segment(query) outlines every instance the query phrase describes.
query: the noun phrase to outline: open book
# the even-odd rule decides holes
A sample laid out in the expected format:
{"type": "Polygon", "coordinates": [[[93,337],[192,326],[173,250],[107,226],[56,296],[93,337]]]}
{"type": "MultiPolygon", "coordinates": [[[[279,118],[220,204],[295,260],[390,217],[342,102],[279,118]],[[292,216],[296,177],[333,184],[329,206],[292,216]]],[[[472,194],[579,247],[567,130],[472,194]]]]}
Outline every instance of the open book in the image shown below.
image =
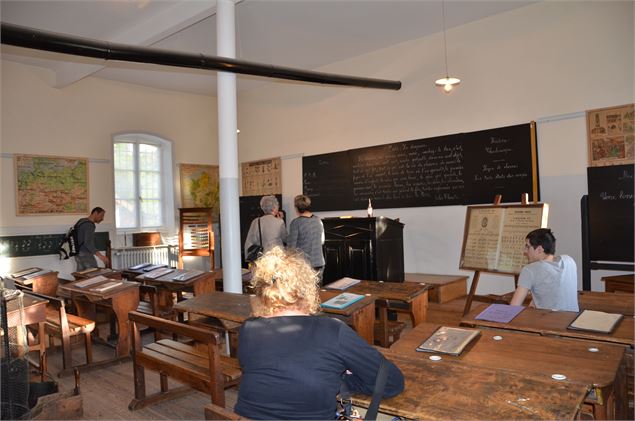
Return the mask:
{"type": "Polygon", "coordinates": [[[333,282],[328,284],[324,286],[325,288],[330,289],[345,290],[348,288],[361,282],[361,281],[356,279],[345,277],[333,282]]]}
{"type": "Polygon", "coordinates": [[[435,331],[432,335],[416,348],[416,351],[422,352],[441,353],[453,355],[459,355],[470,342],[480,335],[480,331],[476,330],[450,327],[442,326],[435,331]]]}
{"type": "Polygon", "coordinates": [[[343,309],[360,300],[364,298],[364,295],[355,294],[349,293],[342,293],[322,303],[321,306],[325,308],[343,309]]]}
{"type": "Polygon", "coordinates": [[[583,310],[578,316],[567,328],[578,330],[583,330],[604,333],[611,333],[623,317],[622,314],[607,313],[599,311],[587,310],[583,310]]]}

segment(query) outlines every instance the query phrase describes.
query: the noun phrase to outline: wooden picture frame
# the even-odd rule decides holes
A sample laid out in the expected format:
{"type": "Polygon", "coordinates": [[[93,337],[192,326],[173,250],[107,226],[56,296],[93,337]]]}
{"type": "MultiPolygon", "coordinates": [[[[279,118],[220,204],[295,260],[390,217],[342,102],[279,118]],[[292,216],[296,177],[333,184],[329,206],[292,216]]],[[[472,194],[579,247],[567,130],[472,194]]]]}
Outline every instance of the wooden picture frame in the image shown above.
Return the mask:
{"type": "Polygon", "coordinates": [[[526,236],[531,230],[547,227],[549,205],[545,203],[527,204],[472,206],[467,207],[463,242],[461,250],[460,269],[517,275],[526,263],[526,259],[523,254],[526,236]]]}
{"type": "Polygon", "coordinates": [[[16,185],[16,216],[61,214],[72,215],[86,215],[89,211],[89,170],[87,158],[16,154],[14,158],[14,177],[16,185]]]}
{"type": "Polygon", "coordinates": [[[589,167],[629,164],[635,164],[634,144],[635,118],[635,104],[625,104],[625,105],[589,110],[586,113],[587,134],[589,155],[589,167]]]}

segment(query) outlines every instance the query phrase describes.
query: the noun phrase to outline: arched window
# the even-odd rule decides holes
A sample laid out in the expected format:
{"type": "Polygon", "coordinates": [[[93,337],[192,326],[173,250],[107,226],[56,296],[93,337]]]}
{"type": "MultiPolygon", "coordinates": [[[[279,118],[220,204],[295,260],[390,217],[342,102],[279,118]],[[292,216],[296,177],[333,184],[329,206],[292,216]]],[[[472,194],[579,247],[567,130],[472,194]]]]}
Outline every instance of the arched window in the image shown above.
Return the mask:
{"type": "Polygon", "coordinates": [[[113,139],[113,150],[115,201],[115,219],[117,231],[129,231],[153,229],[163,230],[172,228],[174,219],[174,208],[172,174],[172,146],[171,142],[153,135],[138,133],[117,134],[113,139]]]}

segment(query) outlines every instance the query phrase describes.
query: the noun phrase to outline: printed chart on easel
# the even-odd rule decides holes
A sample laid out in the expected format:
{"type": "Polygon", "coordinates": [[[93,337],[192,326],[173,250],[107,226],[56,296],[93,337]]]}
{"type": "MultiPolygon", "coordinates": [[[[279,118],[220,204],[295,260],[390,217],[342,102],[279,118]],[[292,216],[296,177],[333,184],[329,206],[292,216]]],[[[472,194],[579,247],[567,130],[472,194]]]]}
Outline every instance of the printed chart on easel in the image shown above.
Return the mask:
{"type": "Polygon", "coordinates": [[[474,270],[475,272],[464,310],[464,315],[468,313],[475,294],[481,272],[487,272],[513,275],[517,282],[517,277],[523,266],[527,263],[523,253],[526,235],[535,229],[547,227],[549,204],[541,203],[537,204],[475,206],[468,206],[466,216],[463,242],[461,252],[460,269],[474,270]]]}
{"type": "Polygon", "coordinates": [[[518,274],[526,263],[523,253],[526,235],[532,230],[547,226],[548,204],[538,204],[536,205],[520,205],[470,206],[467,210],[466,223],[460,268],[503,273],[518,274]]]}

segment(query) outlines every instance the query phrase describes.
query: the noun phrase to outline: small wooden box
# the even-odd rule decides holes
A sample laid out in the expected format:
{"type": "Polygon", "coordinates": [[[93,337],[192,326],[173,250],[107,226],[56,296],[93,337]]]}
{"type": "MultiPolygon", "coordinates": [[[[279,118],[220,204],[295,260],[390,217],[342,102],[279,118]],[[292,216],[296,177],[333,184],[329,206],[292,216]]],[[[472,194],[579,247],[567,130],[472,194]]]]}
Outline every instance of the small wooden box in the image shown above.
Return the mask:
{"type": "Polygon", "coordinates": [[[432,289],[430,289],[428,298],[429,302],[433,302],[442,304],[464,296],[467,294],[467,276],[459,275],[439,275],[431,274],[405,273],[405,282],[415,282],[424,283],[432,285],[432,289]]]}
{"type": "Polygon", "coordinates": [[[133,246],[137,247],[150,246],[157,246],[162,244],[161,236],[159,232],[144,232],[140,233],[132,233],[133,246]]]}
{"type": "Polygon", "coordinates": [[[622,275],[602,277],[601,279],[605,284],[605,292],[627,292],[632,293],[634,292],[635,274],[628,274],[626,275],[622,275]]]}

